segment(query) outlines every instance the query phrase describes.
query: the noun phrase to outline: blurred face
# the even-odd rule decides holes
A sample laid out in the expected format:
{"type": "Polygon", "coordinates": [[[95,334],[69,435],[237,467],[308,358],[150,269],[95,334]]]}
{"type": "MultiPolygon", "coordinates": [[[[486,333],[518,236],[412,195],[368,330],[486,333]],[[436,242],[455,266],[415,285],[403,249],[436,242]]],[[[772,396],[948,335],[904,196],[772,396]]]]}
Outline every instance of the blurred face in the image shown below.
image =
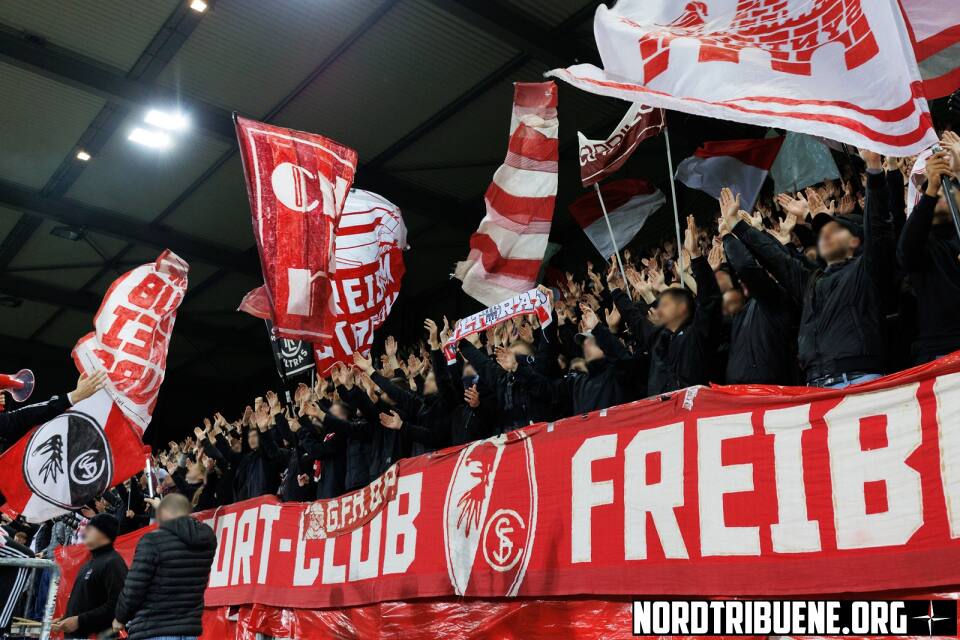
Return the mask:
{"type": "Polygon", "coordinates": [[[604,358],[605,354],[596,344],[595,338],[589,337],[584,341],[582,346],[585,362],[592,362],[604,358]]]}
{"type": "Polygon", "coordinates": [[[818,240],[818,251],[821,258],[829,264],[843,261],[852,256],[855,251],[860,245],[860,240],[847,229],[836,222],[830,222],[821,229],[818,240]]]}
{"type": "Polygon", "coordinates": [[[231,436],[229,439],[231,451],[235,453],[240,453],[242,450],[242,441],[240,437],[236,436],[231,436]]]}
{"type": "Polygon", "coordinates": [[[475,369],[472,364],[466,363],[463,367],[463,377],[475,377],[477,374],[475,369]]]}
{"type": "Polygon", "coordinates": [[[734,288],[734,284],[731,275],[727,272],[723,270],[719,270],[715,272],[715,276],[719,289],[724,293],[734,288]]]}
{"type": "Polygon", "coordinates": [[[676,328],[683,324],[687,319],[689,315],[689,309],[685,301],[677,297],[670,295],[662,295],[659,300],[657,307],[659,319],[664,326],[676,328]]]}
{"type": "Polygon", "coordinates": [[[533,351],[530,345],[524,342],[516,342],[509,347],[519,361],[523,357],[532,355],[533,351]]]}
{"type": "Polygon", "coordinates": [[[98,529],[94,527],[89,526],[84,528],[83,537],[83,543],[88,550],[93,550],[111,543],[110,542],[109,538],[98,529]]]}
{"type": "Polygon", "coordinates": [[[348,420],[349,418],[347,410],[345,406],[339,403],[334,403],[330,409],[330,413],[335,417],[342,420],[348,420]]]}
{"type": "Polygon", "coordinates": [[[248,445],[251,450],[257,450],[259,446],[259,431],[256,429],[249,429],[247,436],[248,445]]]}
{"type": "Polygon", "coordinates": [[[737,289],[731,289],[723,293],[723,303],[722,310],[724,316],[734,316],[742,310],[746,301],[743,292],[737,289]]]}
{"type": "Polygon", "coordinates": [[[816,262],[818,257],[817,248],[818,247],[812,246],[804,248],[804,254],[808,260],[812,262],[816,262]]]}
{"type": "Polygon", "coordinates": [[[427,375],[424,380],[424,394],[427,395],[437,393],[438,387],[437,389],[436,379],[433,371],[430,371],[427,375]]]}

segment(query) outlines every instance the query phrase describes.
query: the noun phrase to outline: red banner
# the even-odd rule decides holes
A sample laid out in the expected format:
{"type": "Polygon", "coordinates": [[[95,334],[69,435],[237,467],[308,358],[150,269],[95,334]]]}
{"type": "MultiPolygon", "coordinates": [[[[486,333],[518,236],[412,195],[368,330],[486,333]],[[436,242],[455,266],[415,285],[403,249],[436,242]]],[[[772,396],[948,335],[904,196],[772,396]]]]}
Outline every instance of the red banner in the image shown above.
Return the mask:
{"type": "Polygon", "coordinates": [[[285,338],[315,341],[330,335],[330,329],[323,324],[330,298],[330,279],[334,271],[334,234],[357,164],[356,151],[321,136],[273,126],[237,117],[236,127],[251,208],[254,234],[256,238],[276,333],[285,338]]]}
{"type": "Polygon", "coordinates": [[[104,369],[108,374],[107,391],[117,406],[142,433],[149,424],[165,372],[168,348],[178,308],[187,291],[189,265],[173,252],[165,250],[154,263],[142,265],[124,274],[110,286],[94,319],[94,331],[80,338],[71,354],[79,371],[88,375],[104,369]]]}
{"type": "Polygon", "coordinates": [[[326,326],[333,328],[333,338],[315,343],[315,353],[318,370],[325,375],[335,362],[352,363],[353,352],[368,353],[372,345],[374,331],[384,323],[398,297],[405,269],[402,252],[407,249],[406,228],[399,208],[378,194],[354,188],[349,192],[336,233],[336,272],[332,279],[334,303],[328,310],[326,326]]]}
{"type": "MultiPolygon", "coordinates": [[[[960,418],[960,352],[938,362],[846,390],[749,386],[690,389],[544,425],[399,462],[396,494],[365,525],[341,536],[307,540],[303,527],[306,504],[282,503],[266,497],[198,515],[215,528],[220,544],[205,601],[209,607],[253,603],[288,608],[340,607],[416,598],[463,596],[552,598],[585,594],[760,595],[825,594],[932,588],[960,583],[960,431],[954,428],[960,418]]],[[[340,499],[339,516],[363,505],[348,495],[340,499]]],[[[121,552],[130,553],[137,534],[119,540],[121,552]]]]}

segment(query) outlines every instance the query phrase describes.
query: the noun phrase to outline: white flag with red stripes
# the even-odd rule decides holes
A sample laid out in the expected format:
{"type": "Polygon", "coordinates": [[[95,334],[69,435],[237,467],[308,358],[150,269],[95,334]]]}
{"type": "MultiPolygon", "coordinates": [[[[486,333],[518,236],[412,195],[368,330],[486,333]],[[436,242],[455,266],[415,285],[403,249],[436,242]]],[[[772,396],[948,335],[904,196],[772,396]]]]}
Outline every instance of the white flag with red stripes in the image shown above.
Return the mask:
{"type": "MultiPolygon", "coordinates": [[[[611,9],[601,3],[595,15],[594,30],[604,69],[586,63],[547,73],[590,92],[699,115],[812,134],[899,157],[918,153],[936,140],[910,36],[896,0],[650,0],[621,0],[611,9]]],[[[958,0],[942,0],[955,6],[958,0]]]]}
{"type": "Polygon", "coordinates": [[[947,96],[960,88],[960,2],[956,0],[901,0],[902,6],[913,47],[923,80],[924,92],[931,99],[947,96]]]}
{"type": "Polygon", "coordinates": [[[516,83],[508,149],[504,164],[498,168],[485,195],[486,215],[470,241],[470,252],[466,260],[457,264],[454,276],[463,281],[463,290],[479,301],[489,306],[533,288],[546,250],[557,190],[559,150],[558,145],[557,88],[553,83],[516,83]]]}

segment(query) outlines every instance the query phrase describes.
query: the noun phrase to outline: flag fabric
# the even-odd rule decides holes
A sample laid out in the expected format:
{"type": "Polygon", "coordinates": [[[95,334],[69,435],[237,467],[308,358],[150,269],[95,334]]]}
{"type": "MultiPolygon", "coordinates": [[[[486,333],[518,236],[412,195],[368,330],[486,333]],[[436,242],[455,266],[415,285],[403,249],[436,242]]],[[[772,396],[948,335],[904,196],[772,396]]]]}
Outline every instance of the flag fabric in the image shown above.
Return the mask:
{"type": "Polygon", "coordinates": [[[533,288],[547,244],[557,191],[559,151],[558,143],[557,88],[553,82],[540,83],[516,83],[507,155],[504,164],[498,168],[485,195],[486,214],[470,241],[470,252],[467,259],[457,264],[454,275],[463,282],[463,291],[488,306],[533,288]]]}
{"type": "Polygon", "coordinates": [[[828,180],[840,179],[839,171],[828,146],[812,136],[794,132],[787,132],[777,157],[770,169],[770,174],[774,182],[774,188],[777,193],[794,193],[808,186],[828,180]]]}
{"type": "Polygon", "coordinates": [[[615,247],[605,221],[598,197],[595,192],[586,193],[571,204],[569,209],[571,214],[601,255],[608,260],[614,255],[616,248],[626,246],[642,228],[649,216],[666,203],[664,194],[644,180],[634,179],[623,179],[601,185],[600,192],[607,210],[610,226],[617,241],[617,247],[615,247]]]}
{"type": "Polygon", "coordinates": [[[323,136],[273,126],[236,116],[235,123],[251,209],[252,220],[276,334],[285,338],[313,341],[330,336],[331,329],[324,326],[331,295],[330,279],[334,271],[334,233],[356,170],[357,152],[323,136]]]}
{"type": "Polygon", "coordinates": [[[690,188],[701,190],[718,199],[721,188],[726,187],[741,195],[741,207],[747,211],[752,211],[764,181],[781,148],[783,137],[761,139],[747,139],[707,142],[696,150],[695,154],[678,165],[675,178],[690,188]]]}
{"type": "Polygon", "coordinates": [[[590,140],[582,133],[578,131],[581,179],[584,186],[589,186],[614,173],[623,165],[642,141],[660,133],[664,125],[663,111],[657,108],[649,107],[634,102],[611,135],[604,140],[590,140]]]}
{"type": "Polygon", "coordinates": [[[318,371],[325,375],[335,362],[352,362],[352,355],[356,350],[367,355],[372,345],[374,331],[384,323],[398,297],[405,268],[402,252],[407,249],[406,229],[399,207],[374,192],[354,189],[349,192],[337,231],[335,246],[336,271],[332,280],[334,305],[330,308],[327,324],[334,328],[332,337],[315,343],[315,355],[318,371]]]}
{"type": "Polygon", "coordinates": [[[165,374],[168,348],[178,308],[187,291],[189,264],[167,249],[152,263],[142,265],[125,273],[110,286],[94,319],[94,331],[81,338],[74,347],[72,355],[79,372],[89,375],[102,370],[108,373],[106,390],[118,407],[142,434],[149,424],[165,374]]]}
{"type": "Polygon", "coordinates": [[[143,470],[144,456],[150,452],[140,439],[141,432],[115,403],[105,388],[79,403],[66,412],[37,427],[0,455],[0,467],[6,470],[0,477],[0,491],[6,499],[9,508],[25,516],[29,522],[42,522],[83,506],[107,490],[143,470]]]}
{"type": "MultiPolygon", "coordinates": [[[[589,92],[710,117],[784,129],[826,137],[898,157],[919,152],[936,138],[907,28],[895,0],[732,0],[723,3],[718,0],[621,0],[611,9],[601,3],[595,15],[594,32],[604,68],[581,64],[547,73],[589,92]]],[[[937,4],[956,0],[937,0],[937,4]]]]}
{"type": "Polygon", "coordinates": [[[924,94],[930,99],[944,97],[960,88],[960,3],[955,0],[900,0],[910,37],[923,81],[924,94]]]}

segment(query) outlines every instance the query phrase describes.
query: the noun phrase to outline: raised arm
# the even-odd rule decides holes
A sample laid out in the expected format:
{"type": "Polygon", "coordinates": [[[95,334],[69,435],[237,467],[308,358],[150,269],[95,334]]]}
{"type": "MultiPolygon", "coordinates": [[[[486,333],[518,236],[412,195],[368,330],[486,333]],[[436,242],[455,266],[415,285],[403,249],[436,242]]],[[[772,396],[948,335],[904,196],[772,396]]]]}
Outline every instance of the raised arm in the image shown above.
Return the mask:
{"type": "Polygon", "coordinates": [[[909,271],[917,271],[922,268],[926,246],[932,226],[935,206],[938,198],[942,182],[942,177],[949,169],[949,159],[947,153],[942,153],[931,156],[926,165],[927,184],[920,201],[905,222],[898,242],[897,253],[898,261],[903,268],[909,271]]]}

